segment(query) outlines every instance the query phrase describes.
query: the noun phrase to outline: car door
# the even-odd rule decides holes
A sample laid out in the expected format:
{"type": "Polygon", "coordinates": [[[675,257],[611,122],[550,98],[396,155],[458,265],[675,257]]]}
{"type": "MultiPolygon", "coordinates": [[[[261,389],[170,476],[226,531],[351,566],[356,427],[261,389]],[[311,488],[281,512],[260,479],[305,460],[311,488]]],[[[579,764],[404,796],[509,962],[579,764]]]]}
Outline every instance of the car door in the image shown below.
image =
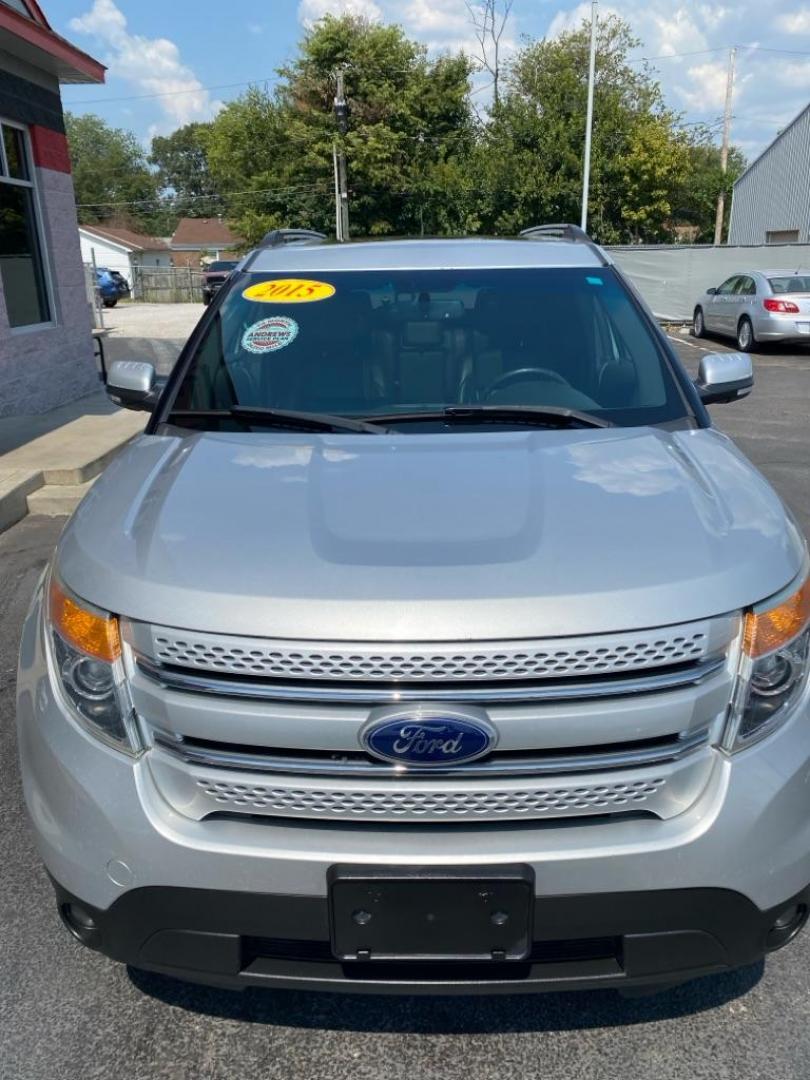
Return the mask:
{"type": "Polygon", "coordinates": [[[732,293],[726,297],[725,303],[724,316],[726,320],[726,327],[721,331],[731,336],[736,336],[740,320],[743,315],[750,306],[750,298],[756,294],[756,287],[752,277],[745,275],[740,275],[737,279],[732,293]]]}
{"type": "Polygon", "coordinates": [[[755,279],[748,275],[742,275],[739,280],[734,296],[735,305],[733,313],[733,321],[732,332],[736,334],[740,319],[743,315],[747,315],[753,326],[756,312],[757,286],[755,279]]]}
{"type": "Polygon", "coordinates": [[[704,313],[704,323],[707,329],[722,334],[732,333],[733,307],[734,307],[733,296],[741,275],[735,275],[723,282],[707,305],[707,309],[704,313]]]}

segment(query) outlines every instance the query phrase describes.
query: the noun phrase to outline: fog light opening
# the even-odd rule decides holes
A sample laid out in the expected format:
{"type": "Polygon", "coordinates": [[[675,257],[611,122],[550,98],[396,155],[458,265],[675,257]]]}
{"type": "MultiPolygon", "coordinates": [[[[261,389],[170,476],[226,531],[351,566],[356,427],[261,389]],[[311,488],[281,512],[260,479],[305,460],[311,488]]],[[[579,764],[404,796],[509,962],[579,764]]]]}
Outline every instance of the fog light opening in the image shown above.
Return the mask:
{"type": "Polygon", "coordinates": [[[98,935],[98,927],[92,915],[82,905],[75,903],[67,903],[60,906],[60,915],[64,924],[75,939],[86,945],[93,945],[98,935]]]}
{"type": "Polygon", "coordinates": [[[808,918],[808,906],[804,904],[794,904],[783,910],[776,919],[769,931],[766,940],[766,949],[770,952],[781,948],[794,939],[804,926],[808,918]]]}

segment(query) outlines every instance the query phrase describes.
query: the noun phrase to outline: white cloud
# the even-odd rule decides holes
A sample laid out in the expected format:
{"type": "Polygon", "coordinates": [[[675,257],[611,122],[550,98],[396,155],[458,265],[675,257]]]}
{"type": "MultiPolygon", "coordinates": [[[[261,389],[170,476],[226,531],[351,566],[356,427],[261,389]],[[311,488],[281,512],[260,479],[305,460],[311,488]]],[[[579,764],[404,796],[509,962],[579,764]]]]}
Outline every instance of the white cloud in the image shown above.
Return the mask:
{"type": "Polygon", "coordinates": [[[337,16],[346,13],[367,18],[372,21],[380,21],[383,17],[382,10],[374,0],[301,0],[298,10],[299,21],[308,28],[319,19],[328,14],[337,16]]]}
{"type": "Polygon", "coordinates": [[[795,12],[779,15],[775,20],[775,24],[777,28],[788,33],[797,34],[810,34],[810,7],[803,7],[795,12]]]}
{"type": "MultiPolygon", "coordinates": [[[[601,19],[611,10],[627,21],[642,44],[634,54],[637,59],[649,57],[667,101],[673,108],[684,110],[686,122],[703,122],[716,127],[722,116],[730,46],[739,44],[733,103],[732,140],[753,156],[775,137],[779,129],[807,103],[810,86],[810,73],[800,57],[791,57],[778,50],[801,49],[810,34],[810,3],[806,0],[782,0],[770,6],[779,10],[764,20],[762,0],[608,0],[598,5],[601,19]]],[[[579,25],[590,17],[590,0],[555,0],[545,7],[545,18],[537,15],[530,31],[536,36],[556,36],[579,25]]],[[[521,0],[516,1],[516,10],[521,10],[521,0]]]]}
{"type": "Polygon", "coordinates": [[[679,87],[679,94],[686,104],[696,111],[704,111],[718,110],[724,107],[727,83],[727,61],[711,61],[693,65],[688,68],[689,83],[679,87]]]}
{"type": "Polygon", "coordinates": [[[698,8],[698,14],[703,24],[711,28],[715,28],[719,26],[727,19],[734,14],[734,9],[730,7],[716,6],[709,4],[701,4],[698,8]]]}
{"type": "Polygon", "coordinates": [[[105,59],[111,73],[128,80],[143,94],[165,95],[156,99],[171,128],[196,120],[210,119],[221,105],[213,100],[193,71],[183,63],[177,44],[165,38],[150,38],[130,33],[126,17],[113,0],[93,0],[92,7],[84,14],[71,20],[70,27],[73,31],[93,36],[108,50],[105,59]]]}
{"type": "MultiPolygon", "coordinates": [[[[590,22],[591,16],[591,2],[581,2],[571,10],[559,10],[553,18],[546,33],[547,38],[556,38],[567,32],[579,29],[584,21],[590,22]]],[[[599,12],[599,18],[604,19],[613,14],[618,14],[616,10],[606,5],[600,5],[599,12]]]]}
{"type": "Polygon", "coordinates": [[[774,72],[775,79],[784,87],[793,91],[800,90],[806,92],[810,87],[810,60],[789,60],[779,64],[774,72]]]}
{"type": "Polygon", "coordinates": [[[467,40],[471,34],[471,25],[469,16],[463,0],[408,0],[401,8],[399,18],[415,36],[423,40],[467,40]]]}

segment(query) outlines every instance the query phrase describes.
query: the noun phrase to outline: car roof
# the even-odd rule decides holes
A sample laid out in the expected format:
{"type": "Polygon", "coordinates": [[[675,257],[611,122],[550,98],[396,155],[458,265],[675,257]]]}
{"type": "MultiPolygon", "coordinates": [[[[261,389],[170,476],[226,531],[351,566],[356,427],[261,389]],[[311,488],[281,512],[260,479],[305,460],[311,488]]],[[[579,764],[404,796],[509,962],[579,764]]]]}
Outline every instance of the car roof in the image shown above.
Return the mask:
{"type": "Polygon", "coordinates": [[[598,251],[590,245],[566,240],[470,239],[434,239],[371,241],[343,244],[291,244],[259,249],[249,265],[249,271],[270,273],[280,271],[332,272],[354,270],[411,270],[493,268],[580,267],[584,268],[605,267],[598,251]]]}

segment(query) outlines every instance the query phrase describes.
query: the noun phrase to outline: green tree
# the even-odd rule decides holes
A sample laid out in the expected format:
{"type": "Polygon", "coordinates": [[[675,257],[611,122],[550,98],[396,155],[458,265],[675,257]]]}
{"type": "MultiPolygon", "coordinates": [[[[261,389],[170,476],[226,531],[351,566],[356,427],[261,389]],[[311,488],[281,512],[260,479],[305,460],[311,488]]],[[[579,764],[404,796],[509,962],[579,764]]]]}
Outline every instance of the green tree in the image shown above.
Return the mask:
{"type": "Polygon", "coordinates": [[[152,141],[149,162],[158,171],[158,181],[164,194],[174,202],[175,208],[185,216],[208,217],[215,208],[216,185],[210,171],[208,160],[207,143],[211,128],[211,123],[189,123],[167,136],[155,136],[152,141]]]}
{"type": "Polygon", "coordinates": [[[158,179],[149,167],[144,150],[131,132],[112,127],[94,114],[75,115],[68,112],[65,116],[80,223],[91,224],[114,219],[127,222],[140,229],[162,232],[166,225],[165,216],[158,199],[158,179]]]}
{"type": "Polygon", "coordinates": [[[738,147],[730,147],[727,172],[722,173],[720,148],[713,142],[713,133],[704,127],[694,130],[688,152],[688,166],[685,181],[678,185],[672,196],[674,222],[680,225],[693,226],[695,243],[713,243],[717,203],[720,192],[726,191],[724,229],[728,228],[731,205],[731,195],[733,184],[745,169],[747,164],[745,156],[738,147]]]}
{"type": "MultiPolygon", "coordinates": [[[[553,40],[530,42],[517,54],[507,73],[505,90],[485,130],[477,154],[476,174],[482,179],[481,214],[486,230],[511,233],[533,223],[580,220],[590,26],[584,25],[553,40]]],[[[603,243],[657,238],[663,234],[672,210],[668,194],[681,182],[687,165],[686,139],[678,124],[678,117],[666,108],[659,86],[646,66],[630,63],[628,54],[639,44],[627,23],[613,15],[601,21],[598,30],[590,208],[591,230],[603,243]]]]}
{"type": "Polygon", "coordinates": [[[213,123],[207,146],[211,172],[221,192],[248,191],[249,195],[228,196],[225,211],[240,234],[254,241],[267,229],[285,224],[334,231],[333,145],[340,140],[348,158],[352,235],[462,231],[475,219],[471,215],[466,163],[474,146],[475,132],[469,98],[470,61],[462,55],[429,59],[424,47],[408,39],[400,27],[380,25],[352,15],[323,18],[304,36],[298,57],[279,72],[281,80],[273,95],[255,87],[224,108],[213,123]],[[335,72],[343,67],[350,111],[349,132],[339,137],[334,114],[335,72]]]}

